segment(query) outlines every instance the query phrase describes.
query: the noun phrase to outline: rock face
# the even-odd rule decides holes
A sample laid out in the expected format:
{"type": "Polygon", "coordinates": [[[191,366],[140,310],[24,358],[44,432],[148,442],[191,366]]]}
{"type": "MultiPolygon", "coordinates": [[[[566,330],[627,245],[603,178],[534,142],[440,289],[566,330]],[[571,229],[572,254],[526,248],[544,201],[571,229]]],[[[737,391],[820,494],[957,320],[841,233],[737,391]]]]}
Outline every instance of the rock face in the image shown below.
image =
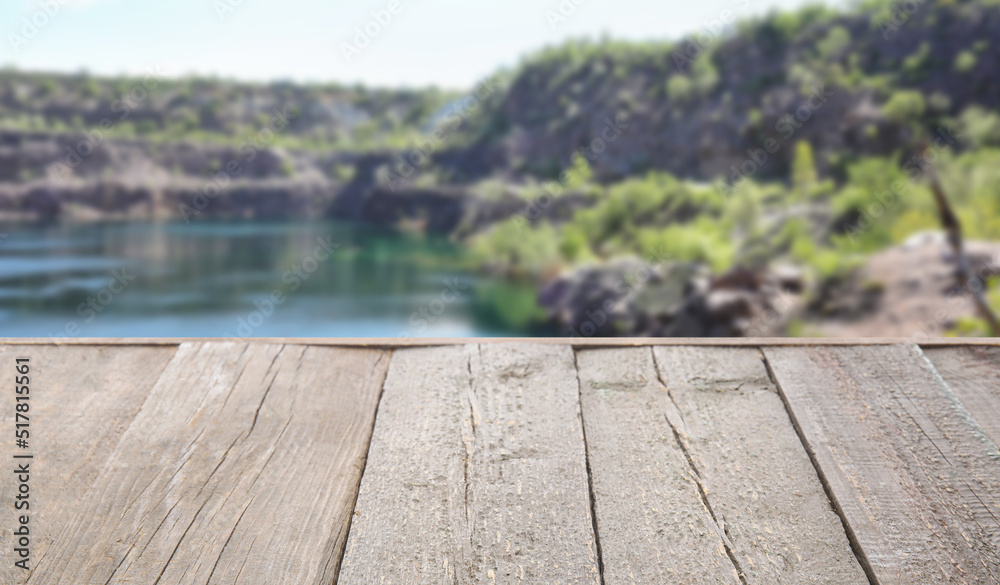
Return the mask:
{"type": "Polygon", "coordinates": [[[448,233],[473,231],[512,216],[524,207],[524,202],[516,197],[506,197],[497,201],[488,201],[476,199],[463,190],[454,188],[422,189],[402,189],[395,191],[376,186],[366,193],[356,214],[351,218],[381,225],[397,226],[416,223],[421,228],[431,232],[448,233]]]}
{"type": "Polygon", "coordinates": [[[81,136],[0,131],[0,217],[55,219],[63,217],[82,218],[182,219],[194,221],[208,219],[276,219],[333,217],[393,225],[405,220],[426,220],[428,229],[449,233],[467,219],[480,223],[501,219],[515,212],[519,202],[504,201],[494,205],[478,205],[456,188],[435,191],[404,188],[397,193],[378,187],[374,171],[391,161],[392,153],[339,153],[326,155],[269,148],[251,151],[209,144],[180,143],[154,144],[138,140],[106,140],[82,150],[89,154],[81,158],[81,136]],[[337,175],[337,167],[351,169],[354,175],[348,181],[337,175]]]}
{"type": "Polygon", "coordinates": [[[550,322],[563,334],[579,337],[641,336],[668,337],[702,337],[767,336],[780,334],[798,305],[803,286],[802,276],[791,270],[751,271],[738,269],[714,278],[705,266],[694,264],[666,264],[651,266],[633,257],[614,261],[606,265],[585,267],[555,280],[541,292],[539,302],[548,312],[550,322]]]}
{"type": "Polygon", "coordinates": [[[58,135],[4,131],[0,133],[0,216],[54,219],[61,217],[172,219],[322,217],[340,183],[324,174],[323,168],[335,162],[313,155],[267,148],[251,151],[224,146],[183,142],[158,144],[141,141],[104,139],[91,143],[82,135],[58,135]]]}
{"type": "MultiPolygon", "coordinates": [[[[866,264],[850,278],[818,292],[803,314],[818,334],[826,336],[865,337],[908,337],[916,339],[942,336],[957,325],[960,319],[975,316],[975,310],[971,295],[957,286],[952,252],[942,233],[928,232],[915,235],[902,245],[873,254],[866,264]]],[[[981,286],[989,279],[1000,274],[1000,243],[966,242],[966,255],[976,279],[970,284],[981,286]]]]}
{"type": "Polygon", "coordinates": [[[1000,81],[994,67],[1000,56],[1000,4],[982,1],[958,0],[946,3],[921,3],[911,14],[905,5],[859,7],[841,15],[815,8],[748,21],[730,34],[691,37],[678,43],[620,43],[570,44],[537,53],[454,126],[437,126],[460,97],[435,91],[380,91],[330,86],[244,85],[206,80],[106,79],[0,71],[0,119],[23,130],[0,130],[0,210],[6,215],[55,218],[63,214],[190,217],[179,205],[210,189],[215,202],[197,210],[197,217],[256,217],[273,210],[281,217],[324,216],[386,223],[422,222],[434,230],[463,229],[517,213],[513,199],[483,201],[468,197],[473,182],[486,176],[512,182],[556,178],[579,152],[585,155],[598,181],[611,181],[657,169],[693,180],[787,179],[798,141],[810,143],[819,175],[841,180],[850,162],[869,155],[890,155],[912,147],[914,125],[936,130],[971,106],[1000,109],[1000,81]],[[390,191],[375,178],[381,170],[392,169],[402,153],[386,145],[399,144],[401,130],[433,146],[418,173],[441,178],[440,189],[414,180],[390,191]],[[917,99],[916,106],[889,108],[894,97],[917,99]],[[93,130],[113,112],[112,129],[101,135],[93,130]],[[272,205],[260,199],[277,188],[284,190],[272,205]],[[92,128],[84,133],[67,132],[68,127],[92,128]]]}
{"type": "Polygon", "coordinates": [[[478,153],[482,160],[504,160],[507,167],[545,175],[567,168],[574,153],[584,152],[599,177],[609,180],[653,168],[667,171],[679,177],[706,180],[738,174],[766,178],[786,178],[797,140],[812,143],[821,174],[836,174],[845,152],[850,157],[891,154],[909,138],[909,122],[886,112],[893,93],[908,89],[926,98],[921,122],[937,126],[930,118],[956,115],[973,104],[994,110],[1000,107],[1000,79],[994,74],[1000,51],[996,38],[1000,20],[1000,5],[960,0],[948,3],[919,3],[915,12],[902,2],[844,15],[822,15],[822,10],[762,19],[742,26],[733,35],[702,34],[672,46],[654,44],[639,48],[612,43],[549,49],[526,63],[502,98],[492,102],[483,115],[478,153]]]}
{"type": "MultiPolygon", "coordinates": [[[[841,281],[827,283],[820,287],[809,287],[802,275],[790,268],[774,268],[764,271],[734,270],[714,278],[703,265],[648,265],[637,259],[622,259],[603,265],[585,267],[556,279],[543,290],[538,301],[548,312],[549,321],[563,334],[582,337],[623,336],[695,337],[785,336],[790,323],[798,322],[806,335],[858,337],[940,337],[956,326],[961,319],[976,316],[970,294],[957,288],[952,253],[941,233],[923,233],[903,244],[872,255],[866,264],[841,281]]],[[[968,242],[965,250],[978,286],[1000,273],[1000,243],[968,242]]]]}
{"type": "Polygon", "coordinates": [[[377,172],[390,166],[398,155],[392,152],[318,154],[267,148],[250,153],[233,148],[206,144],[180,143],[157,145],[135,140],[106,140],[95,146],[84,159],[77,156],[79,136],[0,131],[0,217],[45,219],[80,218],[182,219],[192,221],[211,219],[311,219],[326,217],[393,226],[408,225],[440,233],[468,233],[520,213],[531,219],[564,219],[587,201],[575,194],[567,194],[535,214],[530,204],[510,193],[494,199],[475,198],[466,187],[445,185],[431,189],[403,182],[394,189],[381,185],[377,172]],[[352,171],[349,179],[338,175],[338,168],[352,171]]]}

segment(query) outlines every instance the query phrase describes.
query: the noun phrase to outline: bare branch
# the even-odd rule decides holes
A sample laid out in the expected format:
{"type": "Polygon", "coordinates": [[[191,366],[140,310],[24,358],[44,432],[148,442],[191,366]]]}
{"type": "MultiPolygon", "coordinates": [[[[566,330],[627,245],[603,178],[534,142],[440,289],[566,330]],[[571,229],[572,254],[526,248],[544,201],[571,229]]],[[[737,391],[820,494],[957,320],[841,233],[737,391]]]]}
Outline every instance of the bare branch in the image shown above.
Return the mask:
{"type": "MultiPolygon", "coordinates": [[[[956,276],[960,289],[971,294],[979,314],[988,323],[992,336],[1000,337],[1000,320],[989,305],[984,294],[984,286],[970,286],[973,277],[968,259],[964,251],[963,233],[960,222],[948,199],[932,164],[927,161],[927,177],[939,211],[940,220],[945,231],[954,256],[956,267],[956,276]]],[[[929,159],[924,155],[924,161],[929,159]]],[[[926,155],[925,148],[922,154],[926,155]]]]}

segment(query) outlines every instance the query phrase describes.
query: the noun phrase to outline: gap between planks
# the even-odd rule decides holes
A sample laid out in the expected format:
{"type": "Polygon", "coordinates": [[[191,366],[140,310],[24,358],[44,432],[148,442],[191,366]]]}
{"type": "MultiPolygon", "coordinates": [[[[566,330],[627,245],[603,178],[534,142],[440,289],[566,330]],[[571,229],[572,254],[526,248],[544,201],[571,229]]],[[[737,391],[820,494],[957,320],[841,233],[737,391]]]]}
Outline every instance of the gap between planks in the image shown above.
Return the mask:
{"type": "MultiPolygon", "coordinates": [[[[387,365],[379,386],[378,395],[375,401],[375,409],[371,424],[367,430],[368,442],[365,449],[365,456],[360,468],[360,472],[354,485],[353,496],[344,533],[344,547],[333,553],[340,557],[336,560],[336,567],[331,585],[338,585],[340,578],[340,574],[343,568],[343,562],[347,542],[350,538],[351,530],[354,518],[357,512],[357,502],[361,484],[367,470],[369,461],[371,456],[372,440],[378,420],[379,413],[385,390],[388,369],[387,365]]],[[[394,356],[395,350],[386,350],[387,363],[391,363],[394,356]]]]}
{"type": "Polygon", "coordinates": [[[989,510],[1000,508],[1000,474],[995,467],[1000,455],[995,443],[969,410],[924,352],[915,345],[878,348],[765,348],[767,366],[826,489],[852,539],[852,544],[872,584],[920,584],[941,581],[968,583],[1000,582],[1000,520],[989,510]]]}
{"type": "Polygon", "coordinates": [[[525,582],[600,583],[579,407],[579,391],[571,348],[540,344],[466,345],[460,347],[410,348],[393,354],[359,493],[340,577],[341,585],[388,583],[454,583],[525,582]]]}
{"type": "Polygon", "coordinates": [[[871,585],[879,585],[878,580],[856,534],[838,501],[822,468],[789,403],[786,395],[776,377],[769,361],[762,351],[760,352],[762,361],[767,371],[770,380],[777,390],[793,427],[815,470],[825,493],[831,505],[841,522],[855,557],[864,571],[871,585]]]}
{"type": "MultiPolygon", "coordinates": [[[[814,452],[804,434],[800,424],[796,419],[793,411],[768,359],[762,354],[762,361],[782,400],[783,405],[801,443],[822,483],[824,491],[829,501],[843,524],[854,553],[865,570],[871,583],[878,583],[866,558],[865,553],[853,532],[841,506],[839,505],[820,464],[817,460],[814,452]]],[[[593,483],[593,476],[589,442],[586,437],[586,426],[584,422],[585,413],[582,404],[582,398],[578,403],[584,437],[584,450],[589,501],[594,534],[595,544],[597,548],[597,559],[600,573],[601,583],[604,583],[604,565],[602,555],[598,519],[595,513],[595,501],[593,483]]],[[[350,505],[351,514],[349,515],[347,533],[349,535],[357,504],[357,498],[361,483],[366,472],[372,446],[372,430],[375,426],[381,409],[382,400],[385,390],[386,378],[384,373],[379,385],[377,398],[375,400],[375,413],[372,419],[372,426],[369,430],[369,441],[365,448],[365,458],[354,489],[354,499],[350,505]]],[[[576,379],[578,393],[582,395],[582,386],[578,361],[578,350],[573,350],[573,366],[576,379]]],[[[395,358],[396,351],[392,351],[406,346],[396,345],[387,347],[386,356],[388,363],[395,358]]],[[[553,340],[552,343],[560,343],[564,345],[570,345],[578,349],[601,349],[596,346],[579,346],[564,340],[553,340]]],[[[488,340],[487,344],[498,343],[510,343],[510,340],[488,340]]],[[[224,344],[225,340],[204,340],[210,343],[216,342],[224,344]]],[[[693,468],[697,473],[697,468],[690,459],[690,455],[685,451],[693,468]]],[[[646,341],[641,344],[648,346],[657,345],[646,341]]],[[[702,493],[708,505],[707,495],[701,487],[702,493]]],[[[658,345],[670,346],[674,345],[672,342],[658,345]]],[[[345,348],[358,347],[351,345],[344,345],[345,348]]],[[[307,345],[311,345],[317,340],[311,340],[307,345]]],[[[253,339],[251,344],[255,345],[258,341],[253,339]]],[[[114,343],[96,345],[115,345],[114,343]]],[[[687,343],[681,345],[697,345],[695,344],[687,343]]],[[[945,345],[934,345],[934,347],[942,347],[945,345]]],[[[673,432],[677,435],[676,427],[673,432]]],[[[538,343],[534,339],[531,343],[538,343]]],[[[314,345],[323,345],[321,342],[314,345]]],[[[707,344],[708,347],[716,344],[707,344]]],[[[65,344],[69,345],[80,345],[78,344],[65,344]]],[[[683,442],[680,448],[684,448],[683,442]]],[[[680,441],[679,435],[676,440],[680,441]]],[[[444,342],[445,346],[450,345],[444,342]]],[[[989,345],[980,343],[979,345],[989,345]]]]}
{"type": "Polygon", "coordinates": [[[868,581],[852,552],[841,523],[829,501],[755,349],[702,347],[645,347],[578,351],[578,366],[594,503],[603,559],[605,582],[609,585],[639,582],[730,583],[796,583],[829,582],[860,585],[868,581]]]}

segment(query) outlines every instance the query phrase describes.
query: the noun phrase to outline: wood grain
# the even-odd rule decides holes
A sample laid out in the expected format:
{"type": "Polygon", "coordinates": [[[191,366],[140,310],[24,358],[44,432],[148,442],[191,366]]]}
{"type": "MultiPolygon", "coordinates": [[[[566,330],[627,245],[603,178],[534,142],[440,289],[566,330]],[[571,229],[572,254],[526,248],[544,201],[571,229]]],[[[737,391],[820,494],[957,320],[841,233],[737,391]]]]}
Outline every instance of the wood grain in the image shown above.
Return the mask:
{"type": "Polygon", "coordinates": [[[699,478],[678,441],[669,418],[680,420],[665,388],[659,383],[652,353],[649,348],[580,351],[577,356],[583,412],[598,534],[602,553],[604,584],[615,585],[629,583],[740,584],[739,570],[730,555],[724,532],[716,522],[701,490],[699,478]]]}
{"type": "Polygon", "coordinates": [[[718,524],[722,526],[747,583],[787,583],[868,584],[868,580],[854,554],[840,518],[833,509],[816,472],[790,420],[775,386],[770,380],[759,351],[748,348],[657,347],[653,349],[661,379],[679,412],[678,434],[697,472],[718,524]]]}
{"type": "MultiPolygon", "coordinates": [[[[53,541],[76,510],[110,454],[174,353],[174,348],[15,346],[0,346],[0,367],[5,374],[3,405],[1,455],[8,468],[14,454],[14,395],[15,359],[29,357],[30,425],[29,448],[16,454],[31,453],[30,506],[31,569],[46,556],[53,541]]],[[[0,502],[4,502],[0,518],[0,582],[7,584],[23,583],[29,573],[14,567],[14,551],[8,539],[14,528],[15,513],[12,504],[16,488],[14,473],[0,473],[0,502]]]]}
{"type": "Polygon", "coordinates": [[[339,584],[508,583],[597,584],[600,578],[589,504],[584,447],[572,351],[566,346],[502,344],[496,345],[399,350],[394,355],[386,383],[339,584]]]}
{"type": "Polygon", "coordinates": [[[470,553],[471,539],[466,507],[466,442],[471,440],[469,347],[447,347],[435,349],[407,349],[394,352],[387,374],[339,580],[340,585],[367,583],[452,583],[465,574],[465,556],[470,553]]]}
{"type": "Polygon", "coordinates": [[[948,348],[927,349],[925,352],[943,378],[995,444],[1000,445],[1000,347],[956,347],[948,348]]]}
{"type": "MultiPolygon", "coordinates": [[[[33,583],[180,584],[340,583],[345,584],[608,583],[866,583],[887,584],[1000,583],[1000,354],[996,346],[830,345],[811,347],[768,345],[761,350],[710,343],[690,347],[647,340],[616,340],[605,349],[602,340],[543,340],[539,343],[490,342],[386,351],[392,340],[312,340],[260,342],[53,343],[0,344],[0,366],[26,354],[32,358],[32,517],[33,583]]],[[[12,569],[12,511],[0,515],[0,583],[21,584],[26,575],[12,569]]],[[[0,502],[10,502],[16,485],[12,473],[0,474],[0,502]]],[[[3,440],[0,455],[11,462],[13,440],[3,440]]],[[[12,408],[3,408],[3,429],[13,429],[12,408]]]]}
{"type": "Polygon", "coordinates": [[[830,490],[862,552],[874,582],[886,584],[963,583],[967,584],[1000,583],[1000,522],[995,511],[1000,510],[1000,451],[957,396],[942,380],[916,345],[883,347],[767,348],[763,350],[802,436],[807,443],[830,490]]]}
{"type": "Polygon", "coordinates": [[[73,517],[28,583],[173,583],[196,584],[330,583],[335,579],[388,358],[384,352],[215,342],[181,345],[73,517]]]}

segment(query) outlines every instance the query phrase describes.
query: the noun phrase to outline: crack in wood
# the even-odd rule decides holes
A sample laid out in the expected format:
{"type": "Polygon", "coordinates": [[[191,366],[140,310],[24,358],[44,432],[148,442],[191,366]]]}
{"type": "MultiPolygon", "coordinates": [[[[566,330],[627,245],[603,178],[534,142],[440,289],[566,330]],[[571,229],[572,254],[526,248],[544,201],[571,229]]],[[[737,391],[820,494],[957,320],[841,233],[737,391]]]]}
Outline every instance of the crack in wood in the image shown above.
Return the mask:
{"type": "MultiPolygon", "coordinates": [[[[345,549],[350,536],[354,518],[358,514],[357,505],[361,484],[366,473],[373,441],[374,433],[383,399],[385,395],[385,386],[388,379],[389,364],[395,354],[395,349],[382,351],[369,372],[369,378],[377,370],[376,366],[380,365],[384,356],[387,365],[382,369],[381,378],[377,383],[378,393],[374,401],[374,408],[370,423],[366,429],[367,434],[366,445],[357,478],[352,487],[352,496],[349,504],[346,525],[343,535],[343,543],[338,550],[331,550],[326,553],[332,558],[325,565],[333,564],[331,584],[336,585],[339,581],[345,555],[345,549]]],[[[234,582],[238,583],[243,567],[241,566],[234,582]]],[[[256,539],[256,535],[250,545],[247,555],[249,554],[256,539]]],[[[332,544],[337,545],[336,540],[332,544]]],[[[323,574],[328,574],[325,570],[323,574]]]]}
{"type": "Polygon", "coordinates": [[[134,543],[122,558],[116,567],[109,576],[104,585],[110,585],[111,581],[117,573],[135,546],[134,543]]]}
{"type": "Polygon", "coordinates": [[[791,423],[819,478],[824,491],[833,510],[840,519],[855,557],[864,571],[871,585],[881,585],[868,558],[842,507],[834,494],[828,479],[792,408],[784,390],[773,370],[772,364],[764,351],[760,351],[760,356],[771,382],[777,390],[791,423]]]}
{"type": "MultiPolygon", "coordinates": [[[[692,455],[678,429],[669,418],[668,414],[664,412],[664,418],[671,430],[678,446],[682,452],[694,476],[694,480],[703,503],[713,521],[720,530],[720,536],[726,553],[734,568],[741,583],[747,585],[746,576],[734,552],[728,529],[717,517],[712,507],[700,473],[692,455]]],[[[677,412],[683,425],[683,414],[673,396],[670,388],[663,378],[655,354],[650,347],[654,367],[659,381],[677,412]]]]}
{"type": "Polygon", "coordinates": [[[694,480],[703,503],[712,519],[721,531],[722,541],[726,553],[732,563],[741,583],[747,585],[746,577],[733,550],[733,546],[728,535],[728,529],[719,520],[712,507],[697,467],[678,430],[665,413],[664,418],[672,431],[676,442],[684,455],[694,475],[694,480]]]}
{"type": "Polygon", "coordinates": [[[219,563],[224,555],[227,548],[243,518],[247,511],[253,503],[255,497],[251,497],[251,499],[243,509],[233,526],[215,561],[206,581],[207,584],[211,584],[214,575],[219,563]]]}
{"type": "Polygon", "coordinates": [[[605,585],[605,571],[596,510],[596,500],[593,483],[593,474],[590,459],[589,446],[586,436],[586,429],[582,403],[582,385],[577,357],[577,351],[573,349],[574,367],[576,375],[579,400],[578,404],[584,448],[587,476],[590,513],[597,557],[599,578],[600,584],[605,585]]]}
{"type": "MultiPolygon", "coordinates": [[[[743,360],[751,350],[652,351],[654,374],[633,376],[636,365],[648,366],[645,351],[600,358],[585,351],[539,356],[537,347],[492,348],[487,344],[442,350],[437,368],[413,356],[391,384],[385,380],[393,352],[359,364],[352,356],[328,357],[321,351],[367,351],[305,348],[297,361],[282,347],[206,343],[189,346],[162,362],[170,371],[149,382],[160,389],[116,412],[117,434],[101,430],[104,459],[92,461],[86,486],[63,505],[62,533],[40,549],[29,582],[115,582],[123,580],[253,583],[282,570],[304,582],[337,583],[344,543],[357,525],[360,541],[354,555],[370,554],[375,526],[390,545],[379,558],[391,565],[403,544],[416,543],[409,556],[432,583],[507,582],[552,568],[551,542],[563,537],[590,584],[627,579],[627,571],[648,569],[714,573],[711,582],[753,583],[820,573],[808,552],[830,544],[850,583],[926,582],[941,578],[990,583],[999,575],[995,424],[985,418],[993,409],[970,403],[961,384],[984,386],[983,377],[962,379],[961,363],[942,371],[914,346],[873,348],[773,349],[743,360]],[[323,476],[316,500],[300,510],[310,533],[267,534],[257,521],[284,526],[272,504],[307,493],[287,491],[286,479],[349,470],[335,503],[325,490],[334,483],[323,476]],[[411,435],[389,435],[400,467],[375,462],[371,439],[385,392],[420,394],[422,400],[397,409],[390,433],[417,428],[411,435]],[[424,556],[427,540],[400,537],[400,525],[426,516],[442,524],[433,556],[424,556]],[[403,523],[373,525],[386,486],[399,486],[403,523]],[[781,526],[783,520],[803,510],[797,487],[808,484],[816,525],[781,526]],[[702,555],[690,564],[654,558],[664,542],[702,555]],[[306,570],[295,553],[285,565],[267,560],[274,546],[302,554],[302,536],[311,538],[306,570]],[[350,392],[364,383],[368,389],[358,414],[339,422],[335,417],[358,402],[350,392]],[[358,500],[363,475],[379,475],[376,498],[358,500]],[[532,506],[532,524],[519,533],[514,502],[532,506]],[[784,532],[768,540],[772,528],[797,529],[811,543],[796,548],[784,532]],[[637,514],[668,522],[637,536],[637,514]],[[327,459],[325,449],[346,437],[356,446],[327,459]],[[551,525],[571,515],[559,513],[564,502],[575,516],[556,537],[551,525]],[[664,466],[634,471],[648,451],[664,466]],[[601,388],[613,378],[643,389],[601,388]],[[423,452],[427,466],[398,471],[423,452]],[[431,435],[419,426],[427,416],[439,417],[431,435]],[[661,546],[636,561],[636,546],[661,546]],[[669,531],[691,519],[688,536],[669,531]],[[571,475],[573,500],[558,480],[571,475]],[[319,405],[325,391],[347,393],[319,405]],[[672,505],[680,492],[686,501],[667,510],[647,510],[672,505]],[[449,458],[443,482],[438,470],[443,457],[449,458]],[[798,477],[798,484],[764,481],[798,477]],[[344,360],[326,372],[326,359],[344,360]],[[396,438],[425,437],[427,445],[396,438]],[[555,420],[562,428],[540,433],[555,420]],[[327,434],[333,421],[345,429],[327,434]],[[794,452],[794,466],[781,458],[794,452]]],[[[373,567],[355,561],[354,584],[373,567]]],[[[70,447],[81,441],[67,432],[60,442],[70,447]]],[[[95,457],[89,446],[79,456],[95,457]]]]}
{"type": "MultiPolygon", "coordinates": [[[[468,412],[463,418],[459,431],[465,451],[465,455],[462,468],[463,478],[462,493],[465,521],[465,525],[457,528],[462,535],[460,552],[454,566],[450,568],[452,582],[457,584],[463,582],[459,574],[472,578],[472,554],[474,533],[474,528],[472,504],[472,469],[474,464],[475,448],[480,420],[475,393],[475,378],[472,365],[473,353],[471,348],[467,348],[466,371],[468,378],[463,398],[468,412]]],[[[477,352],[479,346],[474,346],[477,352]]]]}
{"type": "MultiPolygon", "coordinates": [[[[255,411],[251,426],[250,427],[245,436],[248,438],[256,426],[261,408],[262,408],[272,388],[277,377],[277,372],[275,372],[263,394],[259,403],[255,411]]],[[[282,354],[287,346],[283,346],[276,354],[269,365],[264,377],[266,379],[274,365],[282,354]]],[[[300,354],[299,365],[305,353],[305,352],[300,354]]]]}
{"type": "Polygon", "coordinates": [[[170,555],[164,565],[153,585],[158,585],[167,569],[172,563],[173,559],[191,528],[194,525],[210,498],[206,498],[201,504],[175,545],[170,555]]]}

